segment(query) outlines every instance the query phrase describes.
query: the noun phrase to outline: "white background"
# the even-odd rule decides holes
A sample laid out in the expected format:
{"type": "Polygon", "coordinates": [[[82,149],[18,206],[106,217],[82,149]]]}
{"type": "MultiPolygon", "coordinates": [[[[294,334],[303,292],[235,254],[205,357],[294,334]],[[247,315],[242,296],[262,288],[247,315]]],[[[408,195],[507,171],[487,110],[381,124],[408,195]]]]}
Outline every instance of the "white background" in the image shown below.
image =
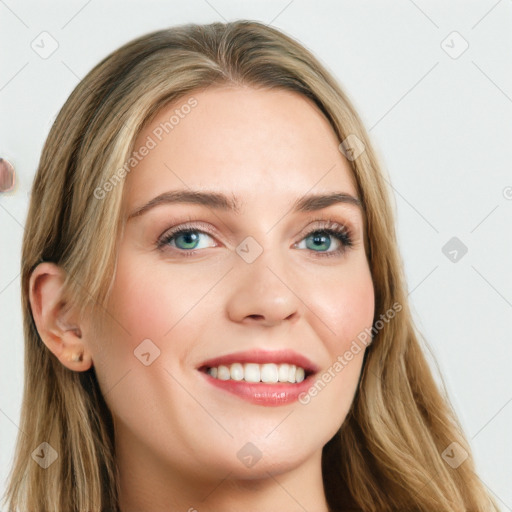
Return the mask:
{"type": "Polygon", "coordinates": [[[90,0],[49,2],[0,0],[0,155],[15,164],[18,182],[15,191],[0,196],[0,493],[11,464],[22,396],[23,348],[19,271],[20,249],[30,189],[43,143],[54,117],[76,84],[101,58],[132,38],[153,30],[188,22],[203,23],[243,18],[259,20],[281,29],[310,48],[340,81],[363,118],[394,188],[400,247],[403,256],[413,309],[420,330],[425,336],[439,364],[452,401],[473,448],[479,474],[505,510],[512,510],[512,386],[510,321],[512,317],[511,225],[512,211],[512,9],[511,0],[453,1],[400,0],[374,1],[207,1],[110,1],[90,0]],[[442,247],[455,235],[469,250],[456,264],[443,255],[442,247]],[[59,43],[55,52],[44,60],[31,47],[40,41],[44,30],[59,43]],[[464,47],[464,39],[470,47],[453,59],[464,47]]]}

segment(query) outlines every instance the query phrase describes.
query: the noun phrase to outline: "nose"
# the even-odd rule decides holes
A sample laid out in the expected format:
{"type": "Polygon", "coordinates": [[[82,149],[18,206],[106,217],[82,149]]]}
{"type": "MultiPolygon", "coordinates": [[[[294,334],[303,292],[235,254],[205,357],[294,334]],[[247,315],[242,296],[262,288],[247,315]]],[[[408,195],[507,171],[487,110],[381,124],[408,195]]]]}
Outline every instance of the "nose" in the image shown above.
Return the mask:
{"type": "Polygon", "coordinates": [[[278,325],[284,321],[296,322],[300,316],[303,303],[297,293],[293,288],[293,277],[285,270],[286,266],[283,261],[279,262],[277,257],[272,257],[271,251],[265,250],[254,262],[248,263],[238,258],[231,278],[235,283],[232,287],[227,303],[227,314],[231,321],[239,323],[259,325],[267,327],[278,325]]]}

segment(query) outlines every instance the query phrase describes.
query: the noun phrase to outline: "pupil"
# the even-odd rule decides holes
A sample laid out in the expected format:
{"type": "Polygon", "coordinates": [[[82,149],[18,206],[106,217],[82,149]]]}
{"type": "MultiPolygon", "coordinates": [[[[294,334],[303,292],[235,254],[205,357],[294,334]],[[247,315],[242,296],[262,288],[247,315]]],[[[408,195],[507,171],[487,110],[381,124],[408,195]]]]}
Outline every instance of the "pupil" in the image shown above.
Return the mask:
{"type": "Polygon", "coordinates": [[[196,233],[191,232],[187,232],[187,233],[181,235],[182,239],[183,237],[184,243],[185,245],[194,244],[197,240],[198,237],[196,233]]]}
{"type": "Polygon", "coordinates": [[[313,242],[316,248],[322,248],[318,246],[324,245],[328,246],[323,249],[328,249],[330,246],[330,241],[328,236],[320,234],[317,234],[312,236],[313,242]]]}

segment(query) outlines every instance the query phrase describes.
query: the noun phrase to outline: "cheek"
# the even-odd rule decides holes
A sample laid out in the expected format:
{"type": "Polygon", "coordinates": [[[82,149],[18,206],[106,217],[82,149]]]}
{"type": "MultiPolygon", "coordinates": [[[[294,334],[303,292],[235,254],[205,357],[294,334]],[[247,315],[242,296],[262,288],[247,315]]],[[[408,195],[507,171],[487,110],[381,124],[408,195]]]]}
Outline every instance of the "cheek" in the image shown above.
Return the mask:
{"type": "Polygon", "coordinates": [[[374,288],[370,272],[366,261],[362,259],[336,272],[331,272],[322,279],[318,279],[309,296],[307,304],[311,304],[312,312],[309,317],[309,323],[314,326],[326,352],[326,363],[310,389],[300,400],[305,407],[306,415],[314,429],[317,421],[329,428],[327,439],[333,436],[344,421],[353,402],[359,380],[366,347],[358,338],[361,333],[365,333],[365,329],[371,329],[374,315],[374,288]]]}
{"type": "Polygon", "coordinates": [[[203,279],[196,273],[186,272],[171,272],[167,265],[148,265],[136,258],[126,258],[119,261],[118,270],[108,309],[112,317],[118,325],[123,327],[118,336],[128,340],[132,350],[145,338],[153,339],[157,345],[164,337],[172,336],[171,331],[193,310],[195,305],[211,286],[211,281],[203,279]]]}
{"type": "Polygon", "coordinates": [[[324,331],[327,332],[326,343],[332,356],[337,355],[361,333],[367,328],[371,328],[374,315],[374,288],[370,272],[366,261],[335,274],[331,273],[328,280],[321,286],[315,287],[310,297],[310,303],[314,305],[315,312],[324,324],[324,331]]]}

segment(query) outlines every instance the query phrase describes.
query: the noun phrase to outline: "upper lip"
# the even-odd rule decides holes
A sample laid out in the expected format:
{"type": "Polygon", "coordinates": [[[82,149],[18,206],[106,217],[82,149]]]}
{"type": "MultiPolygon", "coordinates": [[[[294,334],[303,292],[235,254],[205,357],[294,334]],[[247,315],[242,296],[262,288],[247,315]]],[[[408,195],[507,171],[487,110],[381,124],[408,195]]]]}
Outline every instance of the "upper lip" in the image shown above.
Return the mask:
{"type": "Polygon", "coordinates": [[[225,365],[227,366],[233,363],[254,363],[263,364],[267,363],[282,364],[286,363],[301,367],[308,373],[315,373],[320,369],[310,359],[289,349],[273,350],[272,351],[255,349],[241,352],[232,353],[222,356],[212,358],[205,361],[198,366],[198,369],[203,369],[225,365]]]}

